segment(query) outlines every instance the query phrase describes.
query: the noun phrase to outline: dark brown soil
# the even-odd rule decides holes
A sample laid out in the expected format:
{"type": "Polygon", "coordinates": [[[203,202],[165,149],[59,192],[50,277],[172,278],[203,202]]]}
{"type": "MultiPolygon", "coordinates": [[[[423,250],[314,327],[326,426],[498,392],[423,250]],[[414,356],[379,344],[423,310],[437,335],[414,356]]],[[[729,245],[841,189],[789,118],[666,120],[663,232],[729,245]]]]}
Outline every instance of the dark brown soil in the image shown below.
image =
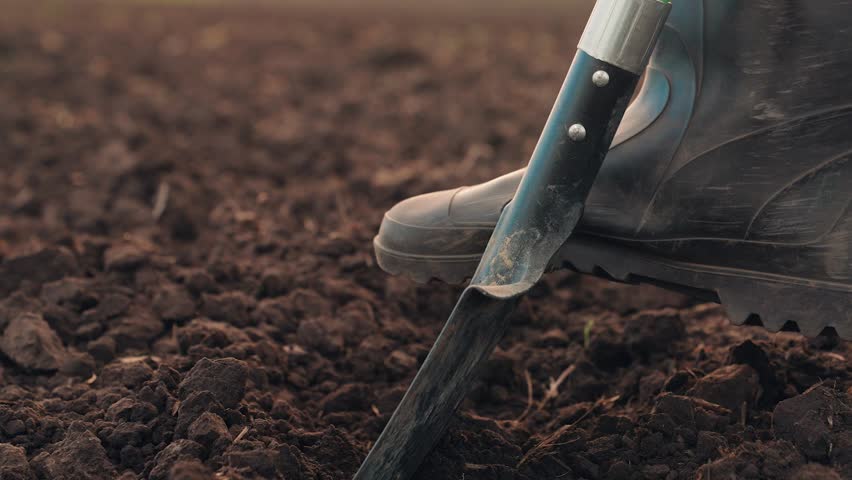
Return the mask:
{"type": "MultiPolygon", "coordinates": [[[[385,209],[411,194],[480,181],[525,163],[571,57],[582,16],[520,19],[410,18],[375,15],[352,17],[244,8],[97,7],[73,2],[5,3],[0,31],[0,479],[217,478],[345,479],[352,476],[404,392],[456,299],[460,289],[437,284],[425,286],[385,275],[374,265],[370,242],[385,209]]],[[[849,343],[730,326],[722,309],[649,287],[622,286],[561,271],[548,277],[520,307],[510,332],[487,365],[452,427],[417,475],[421,479],[852,479],[852,384],[849,343]]]]}

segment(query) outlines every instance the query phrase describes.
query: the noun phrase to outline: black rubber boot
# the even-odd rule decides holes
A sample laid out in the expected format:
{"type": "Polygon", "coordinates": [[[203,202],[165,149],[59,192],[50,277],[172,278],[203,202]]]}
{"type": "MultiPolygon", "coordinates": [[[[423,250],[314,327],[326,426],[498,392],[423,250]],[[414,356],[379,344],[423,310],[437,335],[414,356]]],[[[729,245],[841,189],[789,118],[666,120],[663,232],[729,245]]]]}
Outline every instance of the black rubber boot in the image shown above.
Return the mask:
{"type": "MultiPolygon", "coordinates": [[[[733,322],[760,321],[773,332],[792,321],[809,336],[833,326],[842,337],[852,339],[852,63],[848,4],[839,0],[804,2],[789,0],[742,1],[730,0],[681,0],[674,3],[672,14],[647,70],[644,87],[628,111],[590,195],[578,233],[564,245],[552,268],[565,266],[627,282],[646,281],[703,295],[725,305],[733,322]]],[[[503,207],[510,201],[524,171],[518,171],[477,186],[427,194],[405,200],[387,212],[374,244],[380,266],[393,274],[405,273],[422,282],[434,277],[455,284],[472,275],[503,207]]]]}

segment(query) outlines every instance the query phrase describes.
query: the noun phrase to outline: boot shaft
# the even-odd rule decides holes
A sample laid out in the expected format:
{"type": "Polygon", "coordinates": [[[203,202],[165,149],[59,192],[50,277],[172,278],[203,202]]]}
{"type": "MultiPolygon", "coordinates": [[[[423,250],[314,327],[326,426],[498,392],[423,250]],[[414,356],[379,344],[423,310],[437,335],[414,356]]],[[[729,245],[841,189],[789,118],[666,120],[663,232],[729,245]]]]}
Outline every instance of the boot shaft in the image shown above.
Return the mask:
{"type": "Polygon", "coordinates": [[[689,48],[697,69],[697,100],[687,146],[689,153],[696,155],[718,146],[719,139],[732,139],[774,126],[795,121],[799,118],[844,110],[852,104],[852,56],[849,49],[852,44],[852,6],[840,0],[811,1],[779,0],[699,0],[677,2],[675,10],[682,7],[674,21],[693,22],[682,35],[685,42],[701,41],[700,45],[689,48]],[[700,21],[704,31],[701,36],[693,35],[695,21],[700,21]],[[682,19],[688,10],[694,10],[694,18],[682,19]]]}
{"type": "Polygon", "coordinates": [[[852,44],[852,29],[844,25],[849,8],[838,1],[817,2],[710,0],[678,1],[646,75],[646,85],[626,118],[594,188],[586,216],[592,229],[623,237],[656,240],[702,238],[737,241],[748,240],[786,244],[815,243],[830,237],[845,216],[852,182],[852,134],[852,55],[845,55],[852,44]]]}

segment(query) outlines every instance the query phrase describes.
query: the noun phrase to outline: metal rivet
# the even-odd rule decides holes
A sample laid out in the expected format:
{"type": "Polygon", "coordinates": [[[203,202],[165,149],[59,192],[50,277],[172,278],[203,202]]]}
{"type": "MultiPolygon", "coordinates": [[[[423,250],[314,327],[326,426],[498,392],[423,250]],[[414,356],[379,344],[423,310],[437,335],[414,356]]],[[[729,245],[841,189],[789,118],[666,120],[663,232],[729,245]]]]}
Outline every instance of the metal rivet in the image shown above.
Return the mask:
{"type": "Polygon", "coordinates": [[[598,87],[603,87],[609,84],[610,78],[607,72],[602,70],[598,70],[593,74],[592,79],[594,84],[598,87]]]}
{"type": "Polygon", "coordinates": [[[576,142],[583,141],[586,137],[586,131],[585,127],[581,124],[574,124],[569,127],[568,131],[568,135],[571,140],[576,142]]]}

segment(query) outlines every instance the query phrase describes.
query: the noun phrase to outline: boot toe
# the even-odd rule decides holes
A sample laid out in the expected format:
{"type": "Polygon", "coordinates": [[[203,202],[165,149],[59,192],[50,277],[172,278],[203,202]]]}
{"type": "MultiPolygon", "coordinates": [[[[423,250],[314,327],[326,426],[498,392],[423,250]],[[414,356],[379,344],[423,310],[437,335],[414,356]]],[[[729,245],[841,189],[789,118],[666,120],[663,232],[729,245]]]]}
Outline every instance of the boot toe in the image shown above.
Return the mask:
{"type": "Polygon", "coordinates": [[[404,200],[386,212],[379,231],[373,242],[379,265],[388,272],[395,274],[405,273],[420,282],[435,278],[451,283],[459,283],[472,274],[493,230],[493,225],[471,224],[455,215],[454,202],[458,195],[464,188],[421,195],[404,200]]]}

